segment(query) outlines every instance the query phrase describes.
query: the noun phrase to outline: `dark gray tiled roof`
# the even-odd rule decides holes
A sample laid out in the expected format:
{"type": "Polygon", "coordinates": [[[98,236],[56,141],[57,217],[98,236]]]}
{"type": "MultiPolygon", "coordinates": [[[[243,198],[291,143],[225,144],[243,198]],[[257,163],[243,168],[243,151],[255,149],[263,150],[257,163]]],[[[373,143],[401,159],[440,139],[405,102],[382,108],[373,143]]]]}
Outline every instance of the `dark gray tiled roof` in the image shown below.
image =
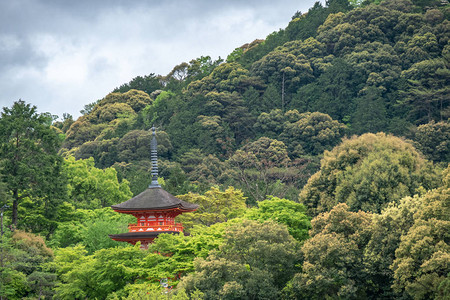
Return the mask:
{"type": "Polygon", "coordinates": [[[180,208],[181,210],[190,211],[197,209],[198,205],[189,203],[181,200],[175,197],[158,186],[153,188],[148,188],[143,192],[127,201],[121,203],[116,205],[110,206],[115,210],[158,210],[176,208],[180,208]]]}

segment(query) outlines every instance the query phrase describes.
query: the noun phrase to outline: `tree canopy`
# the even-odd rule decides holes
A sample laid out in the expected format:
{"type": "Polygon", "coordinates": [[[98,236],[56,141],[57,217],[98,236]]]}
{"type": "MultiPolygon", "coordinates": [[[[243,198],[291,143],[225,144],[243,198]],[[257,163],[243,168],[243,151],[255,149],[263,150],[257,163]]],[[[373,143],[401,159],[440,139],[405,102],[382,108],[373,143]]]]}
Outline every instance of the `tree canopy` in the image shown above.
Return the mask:
{"type": "Polygon", "coordinates": [[[0,179],[5,183],[5,187],[12,197],[12,216],[11,221],[13,226],[20,226],[19,204],[26,198],[30,198],[38,206],[40,202],[45,208],[44,218],[52,219],[59,203],[64,197],[64,176],[62,172],[62,158],[57,153],[61,141],[56,133],[51,127],[51,120],[47,114],[38,114],[36,107],[19,100],[10,108],[4,107],[0,117],[0,168],[2,175],[0,179]]]}
{"type": "Polygon", "coordinates": [[[389,203],[393,201],[397,202],[405,196],[412,196],[423,188],[430,189],[435,187],[439,179],[431,164],[423,158],[411,144],[399,138],[381,133],[376,134],[366,134],[345,140],[331,151],[325,153],[321,163],[320,171],[311,177],[299,196],[301,202],[305,204],[313,215],[329,210],[339,203],[347,203],[352,212],[360,209],[377,213],[389,203]]]}
{"type": "Polygon", "coordinates": [[[49,113],[39,113],[36,107],[19,100],[0,114],[0,205],[3,223],[0,247],[0,297],[11,299],[265,299],[447,299],[450,293],[449,264],[449,90],[449,4],[441,0],[331,0],[317,3],[306,12],[296,11],[285,28],[236,48],[225,60],[203,56],[176,64],[168,74],[138,76],[85,106],[77,120],[65,113],[60,121],[49,113]],[[128,200],[149,187],[152,169],[149,129],[157,127],[159,182],[164,190],[186,201],[198,204],[198,210],[176,217],[185,226],[185,234],[161,234],[145,249],[109,239],[109,234],[124,233],[135,217],[114,212],[109,206],[128,200]]]}

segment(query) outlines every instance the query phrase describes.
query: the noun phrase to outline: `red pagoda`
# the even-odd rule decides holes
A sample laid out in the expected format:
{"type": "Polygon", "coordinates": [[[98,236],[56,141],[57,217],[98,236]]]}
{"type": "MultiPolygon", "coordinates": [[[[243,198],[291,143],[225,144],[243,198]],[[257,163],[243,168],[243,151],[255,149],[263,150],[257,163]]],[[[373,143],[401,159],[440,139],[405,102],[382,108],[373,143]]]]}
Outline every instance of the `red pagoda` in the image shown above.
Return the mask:
{"type": "Polygon", "coordinates": [[[155,128],[152,127],[153,135],[151,143],[151,154],[152,168],[151,172],[152,178],[152,182],[146,190],[138,195],[122,203],[111,206],[116,212],[134,215],[138,221],[134,224],[128,224],[129,232],[125,233],[109,235],[114,241],[122,241],[130,243],[134,245],[140,240],[142,249],[147,249],[149,243],[152,243],[157,236],[162,233],[170,233],[168,234],[182,233],[184,227],[179,223],[175,223],[175,217],[184,212],[196,211],[198,205],[185,202],[175,197],[166,191],[162,189],[157,180],[158,175],[157,158],[157,146],[155,128]]]}

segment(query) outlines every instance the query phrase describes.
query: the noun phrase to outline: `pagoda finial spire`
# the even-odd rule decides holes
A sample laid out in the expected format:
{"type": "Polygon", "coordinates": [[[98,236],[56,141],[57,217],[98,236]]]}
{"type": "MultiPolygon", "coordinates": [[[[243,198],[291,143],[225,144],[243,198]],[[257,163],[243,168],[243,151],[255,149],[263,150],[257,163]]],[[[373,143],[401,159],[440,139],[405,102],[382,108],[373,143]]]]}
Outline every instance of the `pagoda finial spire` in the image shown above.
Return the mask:
{"type": "Polygon", "coordinates": [[[156,129],[154,126],[151,128],[153,137],[152,136],[151,145],[151,159],[152,167],[151,171],[152,179],[151,183],[148,188],[159,188],[160,186],[157,179],[158,179],[158,174],[157,153],[157,146],[156,133],[156,129]]]}

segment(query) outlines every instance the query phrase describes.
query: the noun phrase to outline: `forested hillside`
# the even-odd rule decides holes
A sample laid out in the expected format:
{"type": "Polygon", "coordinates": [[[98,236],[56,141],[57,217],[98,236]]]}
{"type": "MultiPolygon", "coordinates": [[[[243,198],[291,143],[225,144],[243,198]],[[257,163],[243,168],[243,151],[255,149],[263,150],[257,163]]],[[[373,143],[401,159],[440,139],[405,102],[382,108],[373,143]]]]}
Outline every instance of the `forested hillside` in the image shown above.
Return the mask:
{"type": "Polygon", "coordinates": [[[226,299],[446,299],[450,297],[450,54],[450,8],[448,1],[420,0],[328,0],[324,6],[318,2],[305,13],[296,12],[285,28],[235,49],[225,60],[204,56],[176,65],[168,75],[137,76],[84,108],[76,121],[68,113],[58,122],[49,114],[38,114],[34,105],[19,101],[3,109],[0,119],[0,202],[4,215],[2,228],[0,294],[5,299],[226,299]],[[108,234],[124,232],[134,219],[114,213],[109,207],[142,192],[151,182],[150,127],[156,126],[161,187],[183,200],[200,205],[198,211],[178,217],[188,235],[160,235],[147,251],[109,239],[108,234]],[[159,282],[168,282],[168,289],[159,282]]]}

